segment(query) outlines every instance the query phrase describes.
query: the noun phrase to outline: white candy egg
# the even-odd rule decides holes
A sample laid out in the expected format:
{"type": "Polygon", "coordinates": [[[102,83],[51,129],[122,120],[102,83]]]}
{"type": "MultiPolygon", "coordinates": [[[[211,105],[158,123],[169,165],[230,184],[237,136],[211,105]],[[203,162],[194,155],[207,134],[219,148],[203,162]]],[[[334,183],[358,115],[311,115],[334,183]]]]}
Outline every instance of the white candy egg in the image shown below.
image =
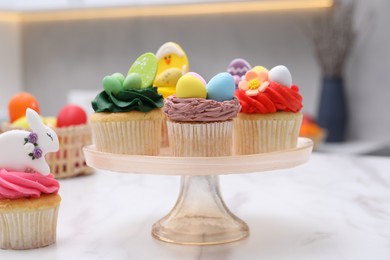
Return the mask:
{"type": "Polygon", "coordinates": [[[290,72],[286,66],[282,65],[279,65],[274,67],[269,71],[268,76],[269,80],[272,81],[276,82],[282,85],[287,87],[291,87],[292,83],[292,77],[290,72]]]}

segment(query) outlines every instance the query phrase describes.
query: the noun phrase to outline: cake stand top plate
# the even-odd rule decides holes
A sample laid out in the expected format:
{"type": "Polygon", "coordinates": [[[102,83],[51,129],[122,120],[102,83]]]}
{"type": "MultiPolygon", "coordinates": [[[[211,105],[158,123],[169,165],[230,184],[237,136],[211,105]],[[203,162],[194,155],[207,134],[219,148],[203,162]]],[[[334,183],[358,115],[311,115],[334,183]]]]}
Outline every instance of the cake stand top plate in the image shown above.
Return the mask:
{"type": "Polygon", "coordinates": [[[161,156],[153,156],[133,155],[115,154],[97,151],[93,145],[87,146],[83,148],[84,153],[87,165],[95,168],[119,172],[164,175],[216,175],[229,174],[248,173],[268,171],[293,167],[307,162],[312,151],[313,143],[311,139],[299,137],[297,148],[280,151],[267,153],[247,155],[239,155],[220,157],[178,157],[159,155],[161,156]]]}

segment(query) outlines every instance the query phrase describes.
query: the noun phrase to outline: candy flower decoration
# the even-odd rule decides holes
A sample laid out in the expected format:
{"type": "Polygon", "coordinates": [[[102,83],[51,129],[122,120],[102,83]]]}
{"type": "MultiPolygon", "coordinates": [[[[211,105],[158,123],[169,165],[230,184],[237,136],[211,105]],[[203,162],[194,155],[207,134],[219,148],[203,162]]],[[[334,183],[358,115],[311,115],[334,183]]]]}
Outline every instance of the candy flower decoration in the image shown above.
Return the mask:
{"type": "Polygon", "coordinates": [[[260,92],[264,92],[267,88],[269,85],[268,78],[268,74],[266,70],[254,71],[256,70],[249,70],[245,75],[245,79],[239,83],[239,89],[244,90],[247,96],[255,96],[259,94],[260,92]]]}
{"type": "Polygon", "coordinates": [[[37,144],[38,139],[38,135],[35,133],[33,132],[29,134],[27,138],[24,139],[25,143],[24,144],[29,156],[33,159],[32,160],[41,158],[42,154],[42,150],[38,147],[38,142],[37,144]]]}
{"type": "Polygon", "coordinates": [[[45,162],[45,153],[58,151],[59,147],[59,143],[57,135],[54,130],[44,125],[38,113],[29,108],[26,111],[26,118],[30,128],[32,129],[32,132],[24,130],[14,130],[8,131],[0,135],[0,145],[2,148],[0,151],[0,169],[3,169],[23,172],[28,170],[32,170],[43,175],[48,175],[50,172],[50,166],[45,162]]]}

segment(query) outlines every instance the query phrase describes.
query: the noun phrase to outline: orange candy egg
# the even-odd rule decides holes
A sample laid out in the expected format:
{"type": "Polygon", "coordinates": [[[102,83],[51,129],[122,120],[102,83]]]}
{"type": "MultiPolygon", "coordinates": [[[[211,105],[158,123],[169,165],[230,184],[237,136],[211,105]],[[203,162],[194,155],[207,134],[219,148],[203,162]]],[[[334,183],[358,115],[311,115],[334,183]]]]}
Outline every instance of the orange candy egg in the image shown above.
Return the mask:
{"type": "Polygon", "coordinates": [[[34,110],[39,114],[40,113],[39,104],[35,97],[30,94],[25,92],[21,92],[13,96],[10,100],[8,105],[8,109],[10,121],[12,123],[19,118],[25,116],[27,107],[28,108],[30,108],[34,110]]]}

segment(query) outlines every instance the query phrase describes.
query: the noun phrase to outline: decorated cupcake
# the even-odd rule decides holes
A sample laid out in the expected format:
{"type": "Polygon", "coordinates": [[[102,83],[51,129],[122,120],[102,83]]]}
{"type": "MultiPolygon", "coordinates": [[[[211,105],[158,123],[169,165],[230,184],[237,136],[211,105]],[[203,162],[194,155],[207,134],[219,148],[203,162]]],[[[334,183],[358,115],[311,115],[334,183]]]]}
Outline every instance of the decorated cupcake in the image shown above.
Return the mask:
{"type": "MultiPolygon", "coordinates": [[[[176,94],[176,86],[177,82],[182,75],[188,72],[189,68],[188,60],[186,54],[183,50],[177,43],[171,42],[166,42],[157,50],[156,57],[158,61],[158,67],[156,77],[154,82],[154,86],[158,87],[158,93],[163,95],[164,99],[171,95],[176,94]]],[[[161,146],[165,147],[169,146],[168,134],[167,129],[166,118],[167,117],[163,116],[162,125],[162,129],[161,131],[162,135],[161,146]]]]}
{"type": "Polygon", "coordinates": [[[169,96],[165,101],[164,108],[164,112],[168,118],[167,122],[170,148],[174,156],[196,157],[219,156],[228,156],[232,154],[232,142],[233,120],[236,117],[240,107],[238,100],[234,96],[235,85],[233,77],[228,73],[224,72],[216,75],[206,84],[205,80],[199,75],[193,72],[189,72],[181,77],[177,83],[176,90],[176,95],[169,96]]]}
{"type": "Polygon", "coordinates": [[[0,145],[2,148],[0,151],[0,248],[7,249],[29,249],[43,247],[55,243],[56,239],[56,231],[58,211],[61,198],[57,193],[59,189],[59,183],[50,172],[49,166],[45,160],[45,154],[49,152],[56,152],[59,148],[59,142],[55,131],[44,125],[39,116],[33,109],[27,109],[26,117],[32,132],[24,130],[14,130],[8,131],[0,135],[0,145]]]}
{"type": "Polygon", "coordinates": [[[106,152],[124,154],[153,155],[159,155],[161,136],[161,127],[163,99],[157,92],[157,88],[152,86],[157,70],[157,61],[155,55],[151,53],[145,53],[138,58],[131,67],[126,77],[119,73],[115,73],[111,75],[104,77],[103,82],[104,91],[98,94],[92,102],[92,106],[95,112],[91,115],[90,120],[93,136],[93,140],[97,150],[106,152]]]}
{"type": "Polygon", "coordinates": [[[241,105],[241,110],[234,124],[234,141],[235,153],[240,155],[270,152],[287,149],[295,148],[297,144],[297,140],[302,119],[302,115],[300,111],[302,107],[302,99],[297,86],[292,84],[292,80],[290,72],[285,66],[280,65],[273,68],[269,71],[265,67],[258,66],[247,72],[244,80],[239,83],[239,88],[236,93],[241,105]]]}

